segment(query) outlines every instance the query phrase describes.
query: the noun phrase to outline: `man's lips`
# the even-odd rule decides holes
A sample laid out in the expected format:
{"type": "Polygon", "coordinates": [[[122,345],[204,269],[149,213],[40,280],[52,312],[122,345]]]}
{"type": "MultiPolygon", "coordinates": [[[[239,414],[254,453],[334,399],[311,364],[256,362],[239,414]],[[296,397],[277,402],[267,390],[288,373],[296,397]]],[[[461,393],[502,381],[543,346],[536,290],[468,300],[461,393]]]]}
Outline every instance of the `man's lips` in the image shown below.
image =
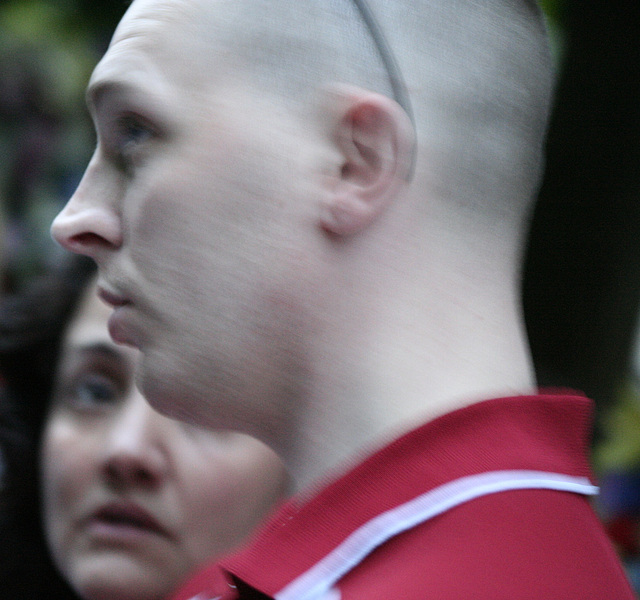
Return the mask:
{"type": "Polygon", "coordinates": [[[98,287],[98,295],[100,299],[108,305],[114,308],[117,308],[125,305],[130,304],[130,301],[124,297],[109,291],[102,287],[98,287]]]}
{"type": "Polygon", "coordinates": [[[153,515],[137,504],[126,502],[118,502],[104,505],[91,514],[89,521],[90,526],[100,533],[110,535],[125,535],[129,533],[151,533],[169,537],[169,533],[153,515]]]}
{"type": "Polygon", "coordinates": [[[136,340],[132,338],[131,329],[126,316],[127,308],[133,306],[131,301],[125,297],[110,291],[99,285],[97,292],[99,298],[109,306],[113,307],[113,312],[109,317],[107,325],[110,336],[117,343],[122,344],[136,348],[138,347],[136,340]]]}

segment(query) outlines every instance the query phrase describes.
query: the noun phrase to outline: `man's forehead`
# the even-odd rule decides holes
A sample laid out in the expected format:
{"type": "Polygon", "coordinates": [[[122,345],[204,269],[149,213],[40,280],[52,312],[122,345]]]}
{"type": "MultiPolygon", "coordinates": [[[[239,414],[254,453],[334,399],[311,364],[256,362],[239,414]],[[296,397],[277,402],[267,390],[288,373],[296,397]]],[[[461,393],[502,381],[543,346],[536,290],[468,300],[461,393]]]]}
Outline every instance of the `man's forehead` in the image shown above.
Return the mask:
{"type": "Polygon", "coordinates": [[[116,28],[107,52],[107,55],[125,46],[141,47],[154,45],[159,43],[163,37],[178,29],[184,16],[184,8],[179,8],[185,3],[177,0],[136,0],[129,8],[116,28]]]}
{"type": "Polygon", "coordinates": [[[200,84],[220,71],[221,66],[212,44],[219,31],[220,17],[236,0],[134,0],[118,26],[106,54],[97,66],[90,80],[88,94],[90,101],[93,88],[111,87],[111,82],[123,82],[145,83],[145,77],[150,77],[150,81],[162,78],[178,86],[200,84]],[[215,69],[209,68],[215,64],[215,69]]]}
{"type": "Polygon", "coordinates": [[[189,52],[188,47],[194,36],[185,35],[185,27],[193,22],[196,2],[183,0],[135,0],[119,24],[106,53],[94,70],[89,83],[87,95],[91,107],[103,92],[116,88],[143,87],[150,81],[157,83],[161,80],[158,74],[174,60],[179,60],[176,51],[181,49],[185,55],[189,52]]]}
{"type": "Polygon", "coordinates": [[[140,35],[146,35],[164,26],[174,27],[178,25],[181,19],[189,16],[198,4],[198,0],[134,0],[119,23],[114,33],[111,46],[123,39],[140,35]]]}
{"type": "Polygon", "coordinates": [[[90,108],[98,106],[106,93],[114,91],[140,88],[146,86],[149,80],[155,81],[157,86],[158,78],[149,77],[154,71],[152,63],[143,61],[143,53],[131,51],[131,48],[124,48],[112,47],[96,67],[91,77],[87,90],[87,101],[90,108]]]}
{"type": "Polygon", "coordinates": [[[141,35],[145,36],[163,31],[169,32],[174,31],[184,34],[200,24],[228,11],[238,4],[240,0],[134,0],[119,23],[113,35],[112,45],[120,40],[141,35]]]}

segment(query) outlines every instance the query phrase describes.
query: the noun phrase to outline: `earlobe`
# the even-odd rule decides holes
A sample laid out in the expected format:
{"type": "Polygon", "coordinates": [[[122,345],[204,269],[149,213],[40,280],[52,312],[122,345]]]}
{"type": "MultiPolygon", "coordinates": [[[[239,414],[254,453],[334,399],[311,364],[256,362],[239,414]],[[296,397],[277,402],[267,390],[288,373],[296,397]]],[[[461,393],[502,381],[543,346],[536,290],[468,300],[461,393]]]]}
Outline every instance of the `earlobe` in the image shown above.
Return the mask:
{"type": "Polygon", "coordinates": [[[351,235],[364,229],[378,217],[395,197],[406,181],[410,168],[413,145],[413,131],[409,118],[398,104],[385,96],[362,89],[351,88],[342,92],[343,96],[336,122],[334,141],[338,147],[341,164],[337,166],[338,173],[322,207],[321,224],[325,230],[338,235],[351,235]]]}

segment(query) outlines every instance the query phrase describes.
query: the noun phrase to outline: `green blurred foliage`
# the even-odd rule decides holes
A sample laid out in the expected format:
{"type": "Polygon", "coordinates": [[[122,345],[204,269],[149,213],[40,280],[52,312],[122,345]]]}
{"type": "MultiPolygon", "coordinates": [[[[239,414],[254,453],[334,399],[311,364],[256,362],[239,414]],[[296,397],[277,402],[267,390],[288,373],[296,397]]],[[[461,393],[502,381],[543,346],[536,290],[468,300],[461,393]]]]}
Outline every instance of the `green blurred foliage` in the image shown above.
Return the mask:
{"type": "Polygon", "coordinates": [[[547,21],[552,51],[556,62],[558,73],[562,68],[566,50],[564,23],[566,1],[562,0],[540,0],[540,4],[545,14],[547,21]]]}
{"type": "Polygon", "coordinates": [[[565,2],[562,0],[540,0],[540,4],[543,10],[549,19],[554,22],[559,23],[562,19],[562,12],[564,8],[565,2]]]}
{"type": "Polygon", "coordinates": [[[58,258],[60,252],[50,239],[48,231],[52,219],[73,189],[85,166],[94,144],[94,134],[84,106],[84,90],[92,69],[104,51],[116,23],[126,9],[127,2],[72,0],[5,0],[0,6],[0,155],[0,197],[4,224],[2,237],[4,289],[14,289],[58,258]]]}

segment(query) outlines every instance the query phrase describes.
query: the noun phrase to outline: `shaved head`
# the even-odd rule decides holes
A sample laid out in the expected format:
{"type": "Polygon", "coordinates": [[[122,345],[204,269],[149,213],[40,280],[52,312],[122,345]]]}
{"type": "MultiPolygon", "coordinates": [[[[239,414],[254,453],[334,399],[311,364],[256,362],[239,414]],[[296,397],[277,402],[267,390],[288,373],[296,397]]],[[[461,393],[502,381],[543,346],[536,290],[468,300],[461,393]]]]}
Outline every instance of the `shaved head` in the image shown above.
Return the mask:
{"type": "MultiPolygon", "coordinates": [[[[449,331],[440,331],[454,293],[458,314],[476,315],[486,304],[486,337],[511,329],[504,356],[520,345],[518,272],[526,219],[539,179],[553,74],[543,18],[535,3],[525,0],[368,0],[379,29],[355,0],[134,0],[89,84],[90,106],[98,135],[97,149],[79,188],[53,224],[53,235],[69,250],[89,255],[97,261],[109,297],[124,298],[113,328],[117,339],[141,349],[140,382],[154,406],[175,416],[252,433],[285,451],[297,429],[292,421],[308,407],[323,374],[339,373],[338,382],[387,376],[370,349],[397,346],[390,363],[394,378],[416,378],[415,389],[425,386],[422,364],[409,374],[418,355],[441,356],[441,340],[454,347],[455,357],[472,352],[465,338],[453,345],[449,331]],[[415,343],[420,353],[405,352],[415,343]],[[177,403],[182,388],[190,391],[177,403]]],[[[529,378],[528,362],[519,354],[514,380],[529,378]]],[[[477,389],[473,374],[458,386],[461,397],[477,389]]],[[[456,315],[451,322],[466,334],[479,323],[466,327],[456,315]]],[[[433,380],[447,369],[431,361],[433,380]]],[[[336,389],[333,400],[340,403],[345,389],[336,389]]]]}
{"type": "MultiPolygon", "coordinates": [[[[433,196],[449,203],[451,208],[499,219],[520,220],[527,212],[538,185],[542,162],[542,149],[553,84],[553,70],[542,13],[534,0],[491,0],[369,0],[372,9],[406,84],[415,116],[419,169],[428,169],[433,196]]],[[[195,0],[161,1],[139,0],[132,7],[141,17],[118,30],[116,37],[135,36],[135,27],[146,26],[146,11],[158,22],[169,22],[185,11],[196,11],[196,19],[179,19],[194,29],[184,43],[196,36],[206,37],[213,57],[215,48],[225,53],[239,73],[245,72],[251,83],[264,93],[275,94],[291,107],[304,111],[317,88],[339,82],[358,86],[393,97],[390,77],[370,30],[353,0],[330,0],[295,2],[288,0],[195,0]]]]}

